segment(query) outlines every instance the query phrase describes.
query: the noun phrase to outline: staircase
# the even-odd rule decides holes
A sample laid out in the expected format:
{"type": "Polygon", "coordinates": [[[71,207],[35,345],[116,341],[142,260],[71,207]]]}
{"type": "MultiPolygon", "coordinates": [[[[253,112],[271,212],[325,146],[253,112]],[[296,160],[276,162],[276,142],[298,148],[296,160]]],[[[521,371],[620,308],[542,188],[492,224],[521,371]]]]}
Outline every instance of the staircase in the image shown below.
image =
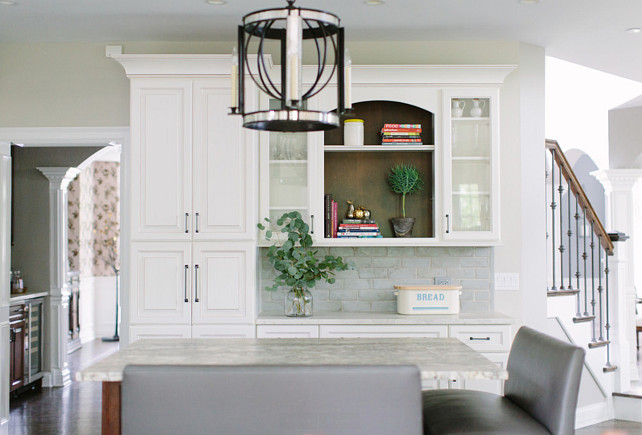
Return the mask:
{"type": "MultiPolygon", "coordinates": [[[[613,362],[612,347],[614,343],[611,336],[612,320],[611,306],[617,295],[617,288],[611,288],[615,272],[609,269],[609,258],[614,255],[614,242],[627,240],[622,233],[607,233],[560,147],[556,141],[546,140],[547,265],[548,270],[547,306],[549,318],[553,321],[559,337],[586,349],[585,369],[580,390],[577,420],[578,427],[613,418],[622,418],[642,421],[642,398],[631,399],[629,394],[618,391],[618,366],[613,362]],[[627,394],[626,399],[638,402],[622,404],[622,394],[627,394]],[[630,412],[630,408],[639,409],[639,420],[630,412]]],[[[621,361],[628,368],[629,361],[621,361]]]]}

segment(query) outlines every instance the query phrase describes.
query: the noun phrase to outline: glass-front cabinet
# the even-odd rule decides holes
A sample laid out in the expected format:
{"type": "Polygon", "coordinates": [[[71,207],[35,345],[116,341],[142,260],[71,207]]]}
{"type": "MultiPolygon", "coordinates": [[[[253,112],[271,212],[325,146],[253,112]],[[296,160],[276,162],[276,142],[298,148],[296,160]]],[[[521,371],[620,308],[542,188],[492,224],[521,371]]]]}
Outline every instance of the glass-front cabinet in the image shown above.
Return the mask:
{"type": "Polygon", "coordinates": [[[444,217],[443,235],[444,239],[460,240],[499,240],[499,208],[498,103],[498,92],[494,90],[448,90],[444,91],[443,122],[444,154],[444,187],[443,191],[444,207],[444,217]]]}
{"type": "MultiPolygon", "coordinates": [[[[311,227],[311,232],[314,237],[318,229],[323,229],[323,223],[315,219],[315,214],[311,206],[311,189],[315,172],[313,146],[315,142],[319,147],[319,134],[299,132],[261,132],[260,142],[260,220],[268,217],[274,221],[284,213],[292,211],[299,211],[304,219],[311,227]]],[[[278,108],[278,100],[269,100],[269,109],[278,108]]],[[[259,240],[264,245],[265,239],[259,240]]]]}

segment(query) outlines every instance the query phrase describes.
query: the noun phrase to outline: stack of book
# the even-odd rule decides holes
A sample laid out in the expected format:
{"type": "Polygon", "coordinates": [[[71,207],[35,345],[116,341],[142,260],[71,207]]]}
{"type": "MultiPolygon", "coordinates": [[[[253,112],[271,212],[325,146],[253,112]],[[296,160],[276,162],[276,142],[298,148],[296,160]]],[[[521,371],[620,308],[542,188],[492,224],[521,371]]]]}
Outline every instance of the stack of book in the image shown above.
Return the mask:
{"type": "Polygon", "coordinates": [[[381,238],[382,236],[378,225],[374,220],[366,219],[343,219],[342,223],[338,225],[337,238],[381,238]]]}
{"type": "Polygon", "coordinates": [[[383,128],[381,129],[382,145],[422,145],[421,133],[422,131],[421,124],[384,124],[383,128]]]}
{"type": "Polygon", "coordinates": [[[324,238],[337,238],[338,220],[337,216],[338,212],[338,207],[337,202],[332,199],[332,194],[324,194],[324,238]]]}

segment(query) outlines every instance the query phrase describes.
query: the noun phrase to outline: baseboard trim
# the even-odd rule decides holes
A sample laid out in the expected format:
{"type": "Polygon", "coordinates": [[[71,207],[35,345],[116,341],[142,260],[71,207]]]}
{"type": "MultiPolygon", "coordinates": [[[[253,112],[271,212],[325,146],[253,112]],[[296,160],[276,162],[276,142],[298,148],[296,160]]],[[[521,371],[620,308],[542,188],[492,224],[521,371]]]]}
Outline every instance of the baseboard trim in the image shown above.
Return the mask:
{"type": "Polygon", "coordinates": [[[577,409],[576,414],[576,422],[575,427],[577,429],[613,419],[613,409],[612,402],[605,398],[604,402],[588,405],[577,409]]]}

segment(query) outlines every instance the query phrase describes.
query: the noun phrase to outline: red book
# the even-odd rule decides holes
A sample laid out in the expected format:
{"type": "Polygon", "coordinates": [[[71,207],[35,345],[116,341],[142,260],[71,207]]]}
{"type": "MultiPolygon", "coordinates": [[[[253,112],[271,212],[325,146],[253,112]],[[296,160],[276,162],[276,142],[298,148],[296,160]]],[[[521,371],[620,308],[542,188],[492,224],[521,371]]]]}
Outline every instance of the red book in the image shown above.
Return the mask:
{"type": "Polygon", "coordinates": [[[383,128],[416,128],[421,129],[421,124],[384,124],[383,128]]]}
{"type": "Polygon", "coordinates": [[[396,138],[392,139],[383,138],[381,143],[418,143],[422,141],[422,139],[418,138],[396,138]]]}
{"type": "Polygon", "coordinates": [[[332,206],[332,221],[333,225],[332,226],[333,238],[337,238],[338,217],[338,203],[335,201],[333,201],[332,206]]]}
{"type": "Polygon", "coordinates": [[[423,129],[419,128],[382,128],[381,131],[382,133],[389,132],[410,132],[421,133],[423,129]]]}

